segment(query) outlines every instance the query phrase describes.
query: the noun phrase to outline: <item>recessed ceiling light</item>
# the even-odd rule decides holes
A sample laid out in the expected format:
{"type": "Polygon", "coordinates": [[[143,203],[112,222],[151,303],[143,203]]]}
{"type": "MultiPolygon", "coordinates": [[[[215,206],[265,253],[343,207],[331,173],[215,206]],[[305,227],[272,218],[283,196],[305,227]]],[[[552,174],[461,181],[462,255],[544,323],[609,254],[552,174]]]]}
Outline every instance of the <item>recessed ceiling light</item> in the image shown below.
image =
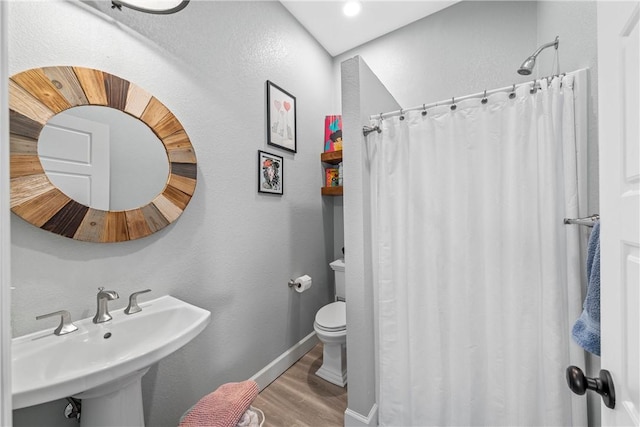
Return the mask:
{"type": "Polygon", "coordinates": [[[344,6],[343,9],[343,13],[347,16],[351,17],[356,15],[360,13],[362,7],[360,1],[347,1],[344,6]]]}

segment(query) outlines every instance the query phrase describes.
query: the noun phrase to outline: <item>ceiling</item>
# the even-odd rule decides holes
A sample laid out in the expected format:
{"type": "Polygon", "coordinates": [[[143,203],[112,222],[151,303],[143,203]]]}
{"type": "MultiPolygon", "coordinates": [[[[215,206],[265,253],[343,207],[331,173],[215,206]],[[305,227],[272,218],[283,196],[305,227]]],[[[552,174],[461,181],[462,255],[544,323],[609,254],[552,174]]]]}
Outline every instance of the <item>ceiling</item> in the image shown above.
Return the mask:
{"type": "Polygon", "coordinates": [[[360,14],[354,17],[346,17],[342,11],[345,1],[335,0],[280,0],[284,6],[311,34],[332,56],[336,56],[360,45],[441,10],[456,3],[461,0],[415,0],[405,1],[383,0],[362,0],[362,10],[360,14]]]}

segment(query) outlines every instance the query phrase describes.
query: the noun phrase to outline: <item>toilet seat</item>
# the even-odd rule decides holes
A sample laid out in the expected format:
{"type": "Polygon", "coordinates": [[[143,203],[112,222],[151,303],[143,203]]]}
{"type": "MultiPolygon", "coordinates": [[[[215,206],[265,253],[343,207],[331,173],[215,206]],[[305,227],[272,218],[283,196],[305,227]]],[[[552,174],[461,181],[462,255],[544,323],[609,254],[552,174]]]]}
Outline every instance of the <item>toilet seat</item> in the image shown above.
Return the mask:
{"type": "Polygon", "coordinates": [[[324,306],[316,313],[315,320],[315,324],[320,330],[328,332],[337,332],[346,330],[346,305],[344,301],[337,301],[324,306]]]}

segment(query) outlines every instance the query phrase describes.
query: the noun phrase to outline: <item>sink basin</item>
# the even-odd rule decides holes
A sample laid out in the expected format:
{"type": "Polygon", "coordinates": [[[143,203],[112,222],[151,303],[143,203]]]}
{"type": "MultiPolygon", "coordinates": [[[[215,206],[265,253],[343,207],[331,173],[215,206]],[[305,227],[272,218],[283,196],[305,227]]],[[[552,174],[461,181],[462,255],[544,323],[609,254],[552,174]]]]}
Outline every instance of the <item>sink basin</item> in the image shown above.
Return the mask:
{"type": "MultiPolygon", "coordinates": [[[[210,322],[210,312],[170,296],[165,296],[139,304],[143,311],[127,316],[123,309],[110,311],[113,319],[104,323],[94,324],[91,317],[73,322],[79,330],[59,337],[53,334],[54,324],[50,329],[12,339],[12,382],[13,408],[17,409],[71,396],[83,398],[82,425],[90,425],[85,422],[85,401],[116,393],[134,383],[133,396],[125,396],[126,400],[140,396],[140,415],[142,415],[140,385],[140,379],[150,366],[185,345],[200,333],[210,322]]],[[[98,407],[104,403],[97,401],[98,407]]]]}

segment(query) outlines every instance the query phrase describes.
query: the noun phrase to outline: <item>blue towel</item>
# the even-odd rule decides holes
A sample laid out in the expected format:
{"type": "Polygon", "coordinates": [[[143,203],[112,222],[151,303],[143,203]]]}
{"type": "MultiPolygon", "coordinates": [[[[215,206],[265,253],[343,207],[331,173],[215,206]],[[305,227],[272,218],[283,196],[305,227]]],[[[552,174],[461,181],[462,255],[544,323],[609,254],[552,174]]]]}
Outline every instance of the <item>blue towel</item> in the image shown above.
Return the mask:
{"type": "Polygon", "coordinates": [[[575,341],[587,351],[600,357],[600,243],[599,234],[600,222],[596,221],[590,236],[587,249],[587,278],[588,282],[586,295],[581,316],[575,323],[572,330],[572,335],[575,341]]]}

